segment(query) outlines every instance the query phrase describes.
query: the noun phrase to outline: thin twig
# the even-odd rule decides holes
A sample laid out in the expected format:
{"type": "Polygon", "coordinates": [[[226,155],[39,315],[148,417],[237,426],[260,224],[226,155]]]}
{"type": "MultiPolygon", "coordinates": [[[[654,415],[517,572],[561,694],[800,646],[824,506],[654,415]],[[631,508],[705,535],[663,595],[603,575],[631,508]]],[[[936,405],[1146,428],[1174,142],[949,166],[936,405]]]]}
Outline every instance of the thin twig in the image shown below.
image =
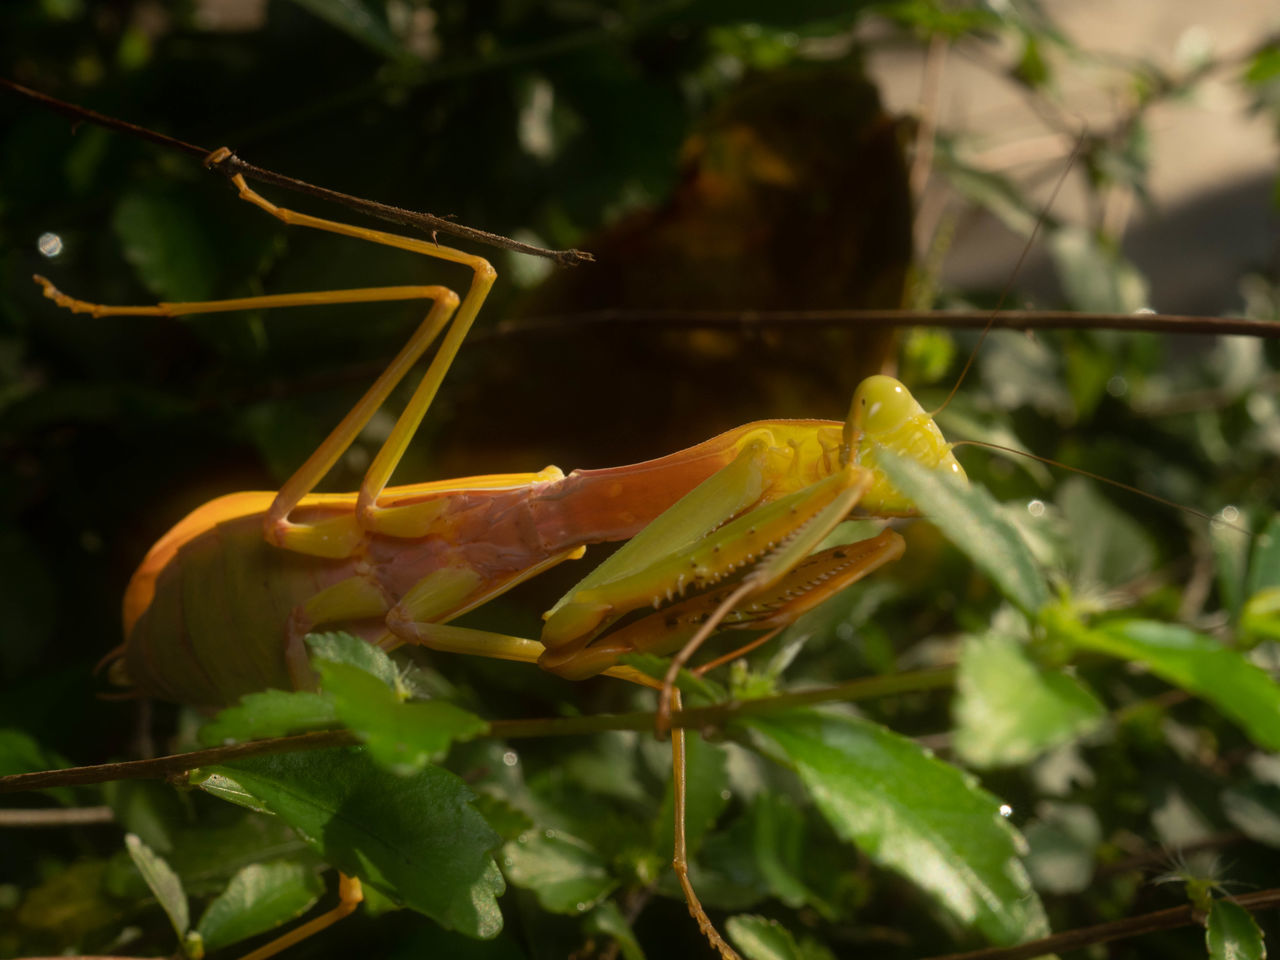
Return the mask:
{"type": "Polygon", "coordinates": [[[144,760],[92,765],[65,769],[18,774],[0,777],[0,793],[45,789],[60,786],[78,786],[123,780],[169,779],[200,766],[226,762],[247,757],[321,748],[353,745],[358,742],[354,735],[344,730],[311,733],[232,745],[144,760]]]}
{"type": "MultiPolygon", "coordinates": [[[[45,789],[60,786],[76,786],[130,779],[168,779],[198,767],[215,765],[254,756],[355,745],[360,741],[346,730],[329,730],[218,747],[158,758],[11,775],[0,777],[0,793],[45,789]]],[[[954,682],[954,672],[950,667],[865,678],[830,687],[791,692],[771,697],[686,710],[672,714],[671,727],[698,729],[721,727],[736,719],[835,701],[853,701],[942,688],[954,682]]],[[[483,736],[505,739],[579,735],[618,730],[653,730],[654,718],[652,711],[621,714],[497,721],[490,723],[483,736]]]]}
{"type": "Polygon", "coordinates": [[[993,328],[1029,331],[1063,329],[1098,329],[1176,334],[1256,336],[1265,339],[1280,339],[1280,323],[1264,320],[1147,313],[1078,313],[1070,311],[1002,311],[993,318],[990,311],[831,309],[797,310],[700,310],[621,308],[565,314],[551,314],[500,322],[494,336],[508,336],[555,332],[590,325],[654,327],[680,326],[748,331],[753,329],[791,327],[881,327],[934,326],[950,328],[983,328],[990,320],[993,328]]]}
{"type": "Polygon", "coordinates": [[[92,807],[25,809],[0,809],[0,828],[61,827],[110,823],[115,819],[114,811],[109,806],[94,806],[92,807]]]}
{"type": "MultiPolygon", "coordinates": [[[[1191,904],[1055,934],[1041,939],[1010,947],[991,948],[932,957],[927,960],[1027,960],[1049,954],[1081,949],[1085,947],[1200,923],[1204,919],[1191,904]]],[[[1270,909],[1280,906],[1280,888],[1226,898],[1248,910],[1270,909]]]]}
{"type": "MultiPolygon", "coordinates": [[[[595,260],[590,253],[574,249],[551,250],[461,224],[449,219],[360,198],[315,185],[248,163],[232,153],[210,166],[229,178],[239,173],[250,179],[346,206],[350,209],[387,221],[417,229],[431,236],[442,233],[511,251],[550,259],[560,265],[571,266],[595,260]]],[[[0,86],[79,122],[87,122],[141,139],[204,161],[214,150],[194,144],[67,102],[0,77],[0,86]]]]}

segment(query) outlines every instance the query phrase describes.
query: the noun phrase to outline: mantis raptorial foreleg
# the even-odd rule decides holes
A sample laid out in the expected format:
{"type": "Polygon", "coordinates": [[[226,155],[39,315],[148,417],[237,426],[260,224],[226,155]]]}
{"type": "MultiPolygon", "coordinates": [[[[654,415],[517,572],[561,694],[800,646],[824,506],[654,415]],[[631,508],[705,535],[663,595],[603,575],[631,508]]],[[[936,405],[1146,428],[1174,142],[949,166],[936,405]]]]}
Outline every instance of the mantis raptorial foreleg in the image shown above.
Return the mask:
{"type": "Polygon", "coordinates": [[[743,512],[713,501],[704,509],[690,509],[691,503],[701,508],[708,485],[750,490],[756,476],[764,473],[759,460],[777,454],[762,442],[716,474],[629,542],[623,563],[612,557],[605,576],[597,569],[547,613],[542,639],[548,650],[540,661],[545,668],[571,676],[581,675],[574,661],[598,633],[623,614],[647,605],[657,606],[690,588],[704,590],[740,570],[750,568],[741,591],[713,621],[756,591],[767,589],[798,564],[849,513],[873,481],[869,472],[850,464],[797,491],[743,512]],[[672,514],[689,521],[684,527],[669,522],[672,514]]]}
{"type": "MultiPolygon", "coordinates": [[[[761,637],[704,666],[718,666],[770,639],[801,615],[859,579],[900,556],[905,546],[901,536],[888,528],[873,537],[809,555],[770,586],[758,589],[750,600],[734,607],[717,626],[729,629],[755,629],[768,631],[761,637]]],[[[601,674],[618,677],[661,691],[664,685],[631,667],[616,664],[620,656],[640,652],[663,654],[687,644],[691,636],[716,627],[711,614],[736,592],[732,589],[696,596],[674,604],[604,636],[579,652],[572,664],[583,676],[601,674]]],[[[715,929],[696,895],[688,874],[688,852],[685,825],[687,786],[685,776],[685,731],[678,726],[672,730],[674,821],[672,864],[692,915],[711,944],[727,959],[737,956],[715,929]]],[[[543,654],[544,646],[536,641],[436,623],[418,623],[415,641],[438,651],[457,652],[533,663],[543,654]]],[[[680,710],[679,690],[672,690],[672,704],[680,710]]]]}

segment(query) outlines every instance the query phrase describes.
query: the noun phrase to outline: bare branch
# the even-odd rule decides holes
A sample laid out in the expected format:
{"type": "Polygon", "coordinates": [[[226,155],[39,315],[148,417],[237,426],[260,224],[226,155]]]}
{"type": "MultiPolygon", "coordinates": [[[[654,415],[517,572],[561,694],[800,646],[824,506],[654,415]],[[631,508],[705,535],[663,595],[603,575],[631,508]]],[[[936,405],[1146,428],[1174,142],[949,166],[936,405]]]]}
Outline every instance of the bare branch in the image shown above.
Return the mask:
{"type": "Polygon", "coordinates": [[[107,806],[94,806],[92,807],[25,809],[0,809],[0,828],[60,827],[112,823],[115,818],[114,810],[107,806]]]}
{"type": "MultiPolygon", "coordinates": [[[[927,960],[1027,960],[1049,954],[1064,952],[1121,939],[1125,939],[1202,922],[1202,916],[1188,903],[1182,906],[1055,934],[1041,939],[1010,947],[990,948],[929,958],[927,960]]],[[[1227,898],[1248,910],[1270,909],[1280,906],[1280,888],[1227,898]]]]}
{"type": "MultiPolygon", "coordinates": [[[[330,730],[223,746],[158,758],[0,776],[0,793],[83,785],[130,779],[163,779],[178,776],[194,768],[218,764],[254,756],[355,745],[360,741],[346,730],[330,730]]],[[[954,682],[954,671],[948,667],[864,678],[829,687],[798,691],[753,700],[737,701],[673,713],[670,721],[673,727],[699,729],[722,727],[736,718],[780,711],[832,701],[855,701],[942,688],[954,682]]],[[[504,739],[580,735],[612,730],[653,730],[653,712],[493,721],[482,735],[504,739]]]]}
{"type": "Polygon", "coordinates": [[[1262,320],[1148,313],[1080,313],[1069,311],[1045,311],[1005,310],[993,316],[990,311],[838,309],[789,310],[697,310],[624,308],[539,316],[501,322],[495,335],[506,336],[558,331],[588,325],[716,328],[748,332],[753,329],[792,327],[890,327],[932,326],[961,329],[979,329],[991,322],[992,328],[1028,331],[1063,329],[1099,329],[1176,334],[1256,336],[1265,339],[1280,338],[1280,323],[1262,320]]]}
{"type": "MultiPolygon", "coordinates": [[[[318,186],[246,162],[231,153],[209,166],[228,177],[241,174],[250,179],[339,204],[364,214],[419,230],[431,236],[443,233],[514,252],[547,258],[565,267],[595,260],[590,253],[574,249],[551,250],[461,224],[447,218],[368,200],[318,186]]],[[[175,150],[204,161],[215,151],[59,99],[0,77],[0,86],[78,122],[87,122],[175,150]]]]}

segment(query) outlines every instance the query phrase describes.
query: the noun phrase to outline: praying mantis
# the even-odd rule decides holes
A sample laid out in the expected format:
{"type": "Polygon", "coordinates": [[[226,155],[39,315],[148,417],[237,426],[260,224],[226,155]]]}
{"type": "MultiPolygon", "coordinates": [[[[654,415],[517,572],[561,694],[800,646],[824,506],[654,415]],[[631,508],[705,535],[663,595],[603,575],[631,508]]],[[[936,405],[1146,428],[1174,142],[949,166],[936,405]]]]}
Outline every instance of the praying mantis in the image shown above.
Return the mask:
{"type": "MultiPolygon", "coordinates": [[[[306,305],[421,300],[431,303],[426,316],[400,353],[338,426],[278,492],[230,494],[196,509],[153,546],[131,580],[124,599],[125,643],[111,656],[114,677],[140,694],[213,709],[265,688],[313,689],[317,683],[303,639],[317,629],[341,626],[386,650],[408,642],[441,651],[531,662],[571,680],[606,674],[661,690],[660,724],[680,705],[675,673],[720,626],[768,631],[761,642],[828,597],[901,555],[904,540],[891,529],[863,541],[818,551],[819,546],[854,509],[874,517],[912,517],[918,509],[877,466],[885,448],[910,457],[931,471],[965,477],[938,428],[902,384],[887,376],[870,377],[857,387],[847,421],[764,421],[745,425],[683,451],[637,465],[564,473],[557,469],[389,487],[389,482],[497,277],[488,261],[441,245],[298,213],[268,201],[235,175],[239,197],[283,222],[417,253],[466,267],[473,277],[463,297],[439,285],[384,287],[147,306],[106,306],[72,298],[38,275],[45,296],[76,314],[172,316],[306,305]],[[451,627],[447,623],[564,560],[581,557],[588,544],[624,539],[628,541],[547,612],[539,641],[451,627]],[[314,489],[427,350],[439,340],[438,349],[355,494],[315,494],[314,489]],[[677,653],[662,683],[619,661],[629,653],[677,653]],[[700,595],[610,631],[616,621],[641,607],[660,607],[688,590],[700,595]]],[[[683,837],[683,730],[672,734],[676,791],[675,868],[691,912],[712,945],[727,959],[737,956],[708,919],[690,883],[683,837]]],[[[341,903],[320,926],[350,912],[362,897],[358,881],[344,877],[341,903]]],[[[299,939],[295,931],[253,953],[260,960],[299,939]]]]}
{"type": "MultiPolygon", "coordinates": [[[[861,544],[819,549],[827,532],[854,508],[879,516],[910,516],[916,505],[879,471],[878,459],[885,450],[906,450],[930,472],[963,475],[942,435],[902,386],[886,378],[872,378],[857,388],[847,421],[763,421],[730,431],[702,444],[643,464],[563,474],[556,470],[391,487],[390,477],[495,277],[483,260],[430,244],[312,218],[277,207],[240,183],[241,196],[284,221],[409,249],[470,267],[473,284],[462,298],[437,285],[269,297],[216,304],[164,304],[147,308],[107,307],[76,300],[44,282],[45,294],[72,311],[101,315],[149,312],[164,316],[238,308],[418,298],[432,300],[428,316],[396,361],[326,442],[279,492],[231,495],[201,507],[158,542],[132,580],[126,598],[127,641],[117,654],[116,676],[158,696],[216,707],[263,686],[309,688],[315,684],[302,639],[313,629],[340,626],[386,648],[407,642],[443,651],[538,663],[569,679],[604,673],[663,690],[679,708],[670,677],[716,627],[742,626],[768,635],[842,587],[898,557],[904,545],[891,529],[861,544]],[[626,545],[572,589],[550,612],[540,639],[461,629],[446,622],[603,540],[626,540],[626,545]],[[314,494],[311,489],[436,336],[443,344],[355,495],[314,494]],[[236,620],[240,608],[226,600],[231,581],[206,561],[211,543],[218,558],[235,557],[276,595],[273,615],[236,620]],[[233,633],[251,635],[257,622],[266,639],[249,659],[201,645],[233,633]],[[632,653],[677,654],[667,680],[656,679],[619,660],[632,653]],[[639,611],[655,600],[674,603],[646,617],[639,611]],[[746,570],[741,580],[718,581],[734,567],[746,570]],[[176,630],[185,643],[164,645],[176,630]],[[191,609],[175,614],[175,597],[191,609]],[[628,612],[636,619],[611,629],[628,612]],[[675,603],[682,590],[696,595],[675,603]]],[[[340,906],[251,955],[265,957],[354,909],[361,892],[356,880],[343,877],[340,906]]],[[[716,950],[735,955],[701,908],[687,873],[677,825],[675,864],[691,910],[716,950]]],[[[673,738],[677,818],[681,812],[683,732],[673,738]]]]}
{"type": "MultiPolygon", "coordinates": [[[[420,299],[432,303],[408,345],[336,430],[279,491],[230,495],[197,509],[154,546],[130,583],[125,600],[126,643],[114,654],[114,675],[140,692],[212,708],[264,687],[312,689],[316,682],[303,640],[311,631],[340,627],[386,650],[408,642],[438,651],[536,663],[569,680],[604,674],[660,690],[660,722],[681,705],[673,684],[677,670],[717,628],[746,628],[768,637],[841,589],[902,555],[903,539],[890,529],[859,543],[822,548],[827,534],[853,510],[883,518],[919,513],[916,504],[879,467],[882,454],[901,451],[930,473],[964,477],[940,431],[900,383],[876,376],[857,387],[846,421],[762,421],[739,427],[683,451],[631,466],[562,473],[556,469],[391,487],[391,477],[496,277],[486,261],[437,245],[314,218],[278,207],[237,181],[242,198],[286,223],[405,249],[467,267],[473,280],[463,297],[437,285],[281,295],[208,303],[113,308],[76,299],[41,280],[45,295],[69,310],[98,316],[141,314],[168,316],[259,307],[420,299]],[[626,541],[552,607],[538,639],[460,628],[448,622],[600,542],[626,541]],[[403,413],[372,462],[358,494],[315,494],[313,488],[435,341],[442,342],[403,413]],[[675,655],[665,677],[654,678],[624,661],[629,654],[675,655]],[[227,650],[229,634],[248,642],[227,650]]],[[[675,870],[691,911],[711,944],[724,958],[736,955],[699,904],[683,847],[684,732],[673,732],[675,870]]],[[[358,880],[343,876],[339,906],[250,955],[260,960],[352,911],[362,895],[358,880]]]]}

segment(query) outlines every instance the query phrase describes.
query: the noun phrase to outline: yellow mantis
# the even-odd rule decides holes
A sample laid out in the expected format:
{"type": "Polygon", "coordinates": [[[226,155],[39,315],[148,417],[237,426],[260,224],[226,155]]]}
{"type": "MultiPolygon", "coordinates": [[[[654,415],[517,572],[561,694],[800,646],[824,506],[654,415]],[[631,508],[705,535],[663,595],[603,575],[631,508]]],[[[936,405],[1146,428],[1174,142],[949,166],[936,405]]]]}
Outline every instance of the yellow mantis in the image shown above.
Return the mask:
{"type": "MultiPolygon", "coordinates": [[[[532,662],[572,680],[605,673],[662,690],[661,716],[681,703],[674,691],[676,672],[720,626],[776,632],[822,600],[903,553],[902,537],[888,530],[859,543],[814,551],[852,511],[880,517],[913,516],[917,508],[878,467],[886,448],[962,480],[963,472],[933,421],[899,382],[874,376],[858,387],[845,421],[763,421],[745,425],[681,452],[628,467],[499,475],[399,486],[388,484],[497,276],[486,260],[437,244],[313,217],[277,206],[234,177],[240,197],[286,223],[394,247],[465,266],[473,277],[463,297],[436,285],[367,288],[140,307],[95,305],[66,295],[38,276],[47,298],[78,314],[170,316],[320,304],[423,300],[430,308],[409,342],[328,438],[278,492],[231,494],[195,510],[153,546],[131,581],[124,602],[125,644],[114,654],[113,675],[141,694],[214,708],[264,688],[312,689],[316,682],[303,640],[313,630],[342,627],[387,650],[407,642],[439,650],[532,662]],[[596,543],[628,540],[549,611],[539,641],[450,627],[448,622],[596,543]],[[316,494],[315,488],[423,355],[438,342],[438,349],[355,494],[316,494]],[[677,653],[663,683],[619,662],[628,653],[677,653]],[[688,591],[700,595],[611,631],[616,620],[637,609],[670,603],[688,591]]],[[[708,920],[689,882],[683,840],[683,731],[675,731],[676,869],[691,910],[711,942],[726,958],[736,955],[708,920]]],[[[343,881],[343,903],[324,922],[349,912],[360,897],[359,883],[343,881]]],[[[253,955],[262,958],[298,939],[297,931],[253,955]]]]}
{"type": "MultiPolygon", "coordinates": [[[[461,298],[442,285],[387,287],[143,307],[106,307],[68,297],[43,280],[46,295],[68,309],[99,315],[178,315],[250,308],[418,299],[431,303],[410,342],[336,430],[278,492],[232,494],[197,509],[156,544],[131,581],[125,604],[126,640],[115,656],[115,676],[145,693],[213,708],[265,687],[311,689],[316,682],[303,640],[313,630],[341,627],[386,650],[408,642],[441,651],[536,663],[571,680],[607,674],[661,690],[660,716],[681,705],[674,684],[678,670],[718,628],[746,628],[769,635],[843,587],[902,554],[902,538],[890,529],[860,543],[821,548],[833,528],[854,510],[876,517],[913,516],[918,506],[880,462],[901,455],[932,475],[964,476],[933,421],[895,380],[874,376],[858,387],[846,421],[759,421],[650,462],[564,474],[556,469],[392,487],[391,478],[496,276],[485,260],[437,245],[311,217],[275,205],[237,181],[240,196],[284,222],[405,249],[468,267],[472,280],[461,298]],[[455,627],[450,621],[600,541],[627,541],[548,611],[539,639],[455,627]],[[438,341],[440,346],[355,494],[315,494],[316,486],[422,355],[438,341]],[[675,655],[665,677],[657,680],[623,660],[644,653],[675,655]],[[226,637],[238,636],[244,645],[228,649],[226,637]]],[[[683,731],[673,736],[676,793],[675,866],[691,910],[714,947],[726,958],[735,955],[701,908],[687,873],[683,834],[683,731]]],[[[340,907],[254,953],[266,957],[355,908],[360,885],[347,878],[340,907]]]]}

